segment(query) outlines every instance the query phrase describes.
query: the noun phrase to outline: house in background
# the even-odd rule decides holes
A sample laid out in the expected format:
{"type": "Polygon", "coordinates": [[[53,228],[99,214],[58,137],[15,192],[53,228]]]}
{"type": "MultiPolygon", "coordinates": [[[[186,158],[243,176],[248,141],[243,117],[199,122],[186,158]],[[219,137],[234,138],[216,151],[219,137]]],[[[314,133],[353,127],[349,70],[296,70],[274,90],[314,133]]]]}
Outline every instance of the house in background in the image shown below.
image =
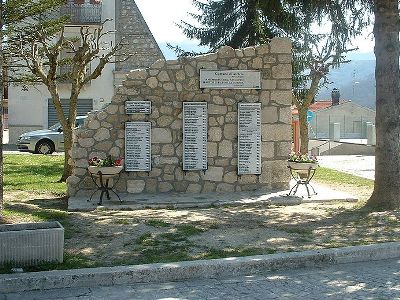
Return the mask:
{"type": "Polygon", "coordinates": [[[329,139],[332,135],[332,124],[335,123],[340,127],[340,139],[366,139],[366,124],[375,124],[375,118],[376,112],[369,108],[362,106],[351,101],[343,101],[336,105],[332,105],[332,101],[319,101],[311,105],[309,110],[313,112],[313,116],[309,122],[309,135],[311,139],[329,139]]]}
{"type": "MultiPolygon", "coordinates": [[[[68,0],[61,10],[61,14],[70,16],[70,22],[66,26],[65,31],[67,36],[77,36],[81,26],[99,26],[105,19],[111,19],[105,25],[105,31],[116,32],[104,39],[107,44],[114,44],[124,39],[125,48],[116,56],[122,56],[126,53],[135,54],[126,61],[106,65],[100,77],[90,82],[80,93],[78,104],[78,115],[84,115],[89,111],[99,109],[110,102],[116,88],[122,82],[129,70],[148,67],[157,60],[164,57],[136,4],[133,0],[68,0]]],[[[56,114],[47,89],[43,84],[25,89],[20,86],[10,85],[9,90],[9,142],[15,144],[20,134],[28,131],[47,128],[57,122],[56,114]]],[[[59,85],[59,90],[65,109],[67,109],[70,92],[70,84],[66,82],[59,85]]]]}
{"type": "MultiPolygon", "coordinates": [[[[366,126],[369,124],[374,125],[376,112],[369,108],[360,105],[349,100],[345,101],[339,99],[340,93],[335,89],[332,93],[332,100],[327,100],[317,101],[311,104],[309,108],[308,118],[309,126],[309,139],[328,139],[332,138],[332,124],[336,123],[336,129],[340,128],[340,140],[367,139],[367,133],[366,126]]],[[[298,118],[298,112],[296,108],[292,108],[292,112],[293,146],[293,150],[297,152],[300,148],[300,138],[298,118]]]]}

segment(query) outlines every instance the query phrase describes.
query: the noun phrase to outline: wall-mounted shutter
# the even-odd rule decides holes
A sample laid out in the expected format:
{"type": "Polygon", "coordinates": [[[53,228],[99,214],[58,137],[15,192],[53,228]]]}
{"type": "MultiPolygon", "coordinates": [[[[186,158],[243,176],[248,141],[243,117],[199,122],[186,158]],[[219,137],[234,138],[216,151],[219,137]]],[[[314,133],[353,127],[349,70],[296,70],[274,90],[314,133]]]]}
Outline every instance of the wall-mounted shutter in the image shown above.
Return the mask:
{"type": "MultiPolygon", "coordinates": [[[[93,99],[80,99],[78,100],[77,111],[77,116],[83,116],[87,114],[89,112],[93,110],[93,99]]],[[[48,127],[52,126],[53,125],[58,122],[57,114],[56,113],[54,106],[51,99],[49,99],[48,102],[48,127]]],[[[61,101],[63,109],[64,115],[66,116],[68,115],[69,99],[62,99],[61,101]]]]}

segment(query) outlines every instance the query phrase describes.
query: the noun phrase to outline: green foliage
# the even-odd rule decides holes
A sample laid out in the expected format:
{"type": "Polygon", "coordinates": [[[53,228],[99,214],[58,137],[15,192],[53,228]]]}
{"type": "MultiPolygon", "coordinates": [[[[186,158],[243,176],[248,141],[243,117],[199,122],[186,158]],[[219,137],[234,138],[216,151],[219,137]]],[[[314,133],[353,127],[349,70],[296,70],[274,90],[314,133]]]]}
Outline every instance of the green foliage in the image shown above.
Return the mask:
{"type": "MultiPolygon", "coordinates": [[[[346,50],[346,46],[352,37],[360,33],[360,31],[370,20],[361,12],[365,10],[365,6],[352,7],[350,0],[340,1],[327,0],[323,1],[300,1],[292,0],[282,1],[278,0],[264,1],[247,0],[243,1],[223,0],[209,0],[205,2],[194,0],[193,3],[201,13],[191,15],[199,25],[192,25],[182,20],[180,27],[189,38],[200,40],[200,45],[207,45],[214,50],[225,44],[236,48],[266,43],[275,36],[288,37],[293,40],[294,53],[293,60],[293,83],[299,104],[308,106],[318,90],[317,86],[312,87],[310,95],[308,95],[312,78],[318,78],[317,82],[319,86],[319,80],[327,75],[331,66],[337,66],[345,61],[343,54],[346,50]],[[311,29],[312,24],[326,25],[332,22],[331,31],[327,34],[312,34],[311,29]]],[[[178,48],[180,55],[189,54],[178,48]]]]}
{"type": "Polygon", "coordinates": [[[64,183],[57,182],[63,171],[63,156],[26,155],[16,154],[6,154],[4,161],[4,189],[7,191],[18,191],[16,190],[43,192],[50,192],[59,195],[66,195],[66,184],[64,183]]]}
{"type": "Polygon", "coordinates": [[[197,14],[190,14],[200,25],[192,25],[186,22],[181,21],[180,27],[189,38],[200,40],[200,45],[207,45],[214,50],[224,45],[228,45],[236,48],[254,45],[267,42],[269,38],[276,36],[284,36],[295,33],[302,28],[307,20],[303,18],[296,6],[291,6],[283,2],[293,2],[291,1],[263,1],[247,0],[243,1],[227,0],[210,0],[203,2],[197,0],[193,0],[193,3],[201,13],[197,14]]]}
{"type": "MultiPolygon", "coordinates": [[[[38,19],[51,11],[56,8],[65,3],[65,0],[8,0],[3,4],[2,3],[3,19],[4,25],[14,25],[19,22],[33,18],[38,19]]],[[[0,2],[3,3],[3,1],[0,2]]]]}
{"type": "MultiPolygon", "coordinates": [[[[12,68],[9,65],[9,69],[12,70],[19,67],[21,61],[16,59],[19,55],[17,54],[21,46],[25,44],[37,43],[37,30],[44,27],[49,36],[53,35],[61,30],[68,18],[59,15],[60,6],[64,4],[66,0],[7,0],[2,6],[2,34],[7,37],[3,41],[3,54],[6,59],[5,61],[11,63],[12,68]]],[[[12,76],[10,70],[8,76],[12,76]]],[[[16,80],[14,77],[12,81],[16,80]]]]}

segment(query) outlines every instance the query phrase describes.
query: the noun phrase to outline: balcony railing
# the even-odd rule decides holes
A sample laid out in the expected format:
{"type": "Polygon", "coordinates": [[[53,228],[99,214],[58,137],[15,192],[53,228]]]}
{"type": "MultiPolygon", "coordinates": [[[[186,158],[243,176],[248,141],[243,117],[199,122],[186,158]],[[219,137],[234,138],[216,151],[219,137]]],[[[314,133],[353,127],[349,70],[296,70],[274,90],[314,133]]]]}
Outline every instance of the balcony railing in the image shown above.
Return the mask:
{"type": "Polygon", "coordinates": [[[100,3],[92,4],[91,3],[77,4],[69,2],[61,7],[61,15],[65,16],[66,15],[71,17],[69,23],[75,25],[97,24],[101,23],[102,9],[102,5],[100,1],[100,3]]]}

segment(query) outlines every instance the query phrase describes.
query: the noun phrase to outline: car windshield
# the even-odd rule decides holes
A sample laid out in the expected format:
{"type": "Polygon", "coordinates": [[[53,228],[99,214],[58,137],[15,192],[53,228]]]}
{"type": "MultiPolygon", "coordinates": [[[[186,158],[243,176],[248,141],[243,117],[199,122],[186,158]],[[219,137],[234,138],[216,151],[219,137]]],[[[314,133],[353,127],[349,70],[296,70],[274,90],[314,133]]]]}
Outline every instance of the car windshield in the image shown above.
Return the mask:
{"type": "Polygon", "coordinates": [[[62,125],[58,122],[56,123],[50,127],[49,126],[49,130],[58,131],[58,130],[61,126],[62,125]]]}
{"type": "MultiPolygon", "coordinates": [[[[61,126],[60,122],[58,122],[56,123],[50,127],[49,126],[49,130],[58,131],[61,127],[61,126]]],[[[76,121],[75,128],[77,128],[83,125],[84,119],[86,118],[77,118],[76,121]]]]}

